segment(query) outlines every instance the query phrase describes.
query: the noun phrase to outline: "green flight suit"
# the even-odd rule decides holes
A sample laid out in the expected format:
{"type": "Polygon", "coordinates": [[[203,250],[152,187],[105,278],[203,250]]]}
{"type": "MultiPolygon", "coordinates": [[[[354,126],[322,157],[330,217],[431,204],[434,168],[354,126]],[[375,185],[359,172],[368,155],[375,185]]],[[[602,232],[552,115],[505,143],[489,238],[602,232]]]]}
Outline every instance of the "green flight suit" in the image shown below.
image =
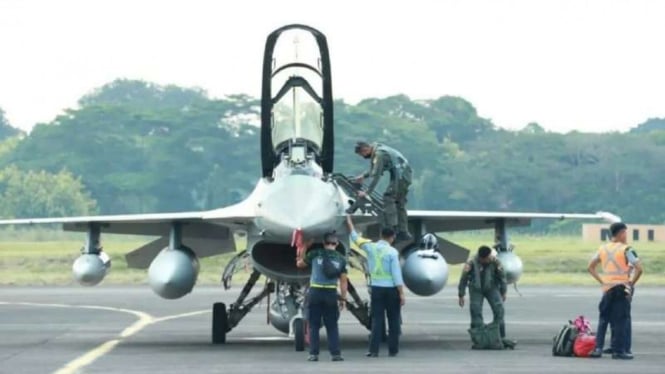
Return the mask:
{"type": "Polygon", "coordinates": [[[502,266],[499,260],[493,257],[489,264],[483,265],[479,262],[477,256],[473,256],[475,257],[467,262],[461,276],[458,288],[458,293],[459,297],[464,297],[467,284],[469,289],[469,307],[471,319],[471,328],[481,327],[484,323],[482,314],[483,308],[483,302],[486,297],[493,312],[493,322],[499,325],[501,338],[505,338],[505,332],[504,309],[501,295],[505,295],[507,288],[506,276],[502,266]]]}
{"type": "Polygon", "coordinates": [[[372,166],[370,171],[364,174],[365,178],[371,177],[372,179],[366,191],[368,195],[374,190],[384,172],[390,171],[390,182],[383,195],[384,208],[380,218],[383,227],[389,227],[394,229],[398,232],[408,232],[408,220],[406,208],[408,190],[411,183],[412,171],[405,157],[398,151],[392,148],[375,142],[372,146],[373,151],[371,156],[372,160],[372,166]]]}

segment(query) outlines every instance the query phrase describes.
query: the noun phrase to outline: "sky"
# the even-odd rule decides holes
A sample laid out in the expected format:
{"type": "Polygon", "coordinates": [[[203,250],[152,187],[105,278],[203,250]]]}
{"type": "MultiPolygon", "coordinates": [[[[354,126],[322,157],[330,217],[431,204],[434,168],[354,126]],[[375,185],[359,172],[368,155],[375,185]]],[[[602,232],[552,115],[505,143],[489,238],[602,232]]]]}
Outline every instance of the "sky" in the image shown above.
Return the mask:
{"type": "Polygon", "coordinates": [[[476,107],[480,115],[505,128],[518,129],[533,121],[551,131],[566,132],[574,129],[587,132],[624,131],[652,117],[665,117],[665,1],[648,0],[512,0],[406,0],[402,1],[232,0],[151,1],[147,0],[0,0],[0,105],[12,125],[28,130],[38,122],[49,122],[66,108],[75,108],[79,97],[117,78],[141,79],[158,83],[203,88],[212,98],[239,93],[260,97],[261,61],[266,36],[275,29],[288,23],[304,23],[319,29],[327,36],[331,58],[334,97],[352,103],[364,98],[406,94],[412,99],[432,99],[445,95],[462,96],[476,107]]]}

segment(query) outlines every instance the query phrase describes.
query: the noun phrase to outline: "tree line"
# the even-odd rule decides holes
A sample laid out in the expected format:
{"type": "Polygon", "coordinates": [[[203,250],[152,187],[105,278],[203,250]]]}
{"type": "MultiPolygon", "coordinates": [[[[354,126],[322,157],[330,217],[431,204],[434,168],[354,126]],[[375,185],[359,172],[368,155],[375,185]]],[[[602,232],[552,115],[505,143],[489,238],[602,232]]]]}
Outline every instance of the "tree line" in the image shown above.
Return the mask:
{"type": "MultiPolygon", "coordinates": [[[[204,90],[132,80],[116,80],[82,96],[76,109],[67,109],[50,122],[37,124],[28,135],[11,127],[0,109],[0,214],[4,217],[57,216],[74,214],[167,212],[185,210],[210,209],[238,202],[250,193],[260,175],[258,126],[261,107],[258,99],[247,95],[235,95],[213,100],[204,90]]],[[[572,131],[566,134],[548,132],[536,123],[527,124],[520,132],[498,128],[488,119],[480,117],[471,103],[459,97],[446,96],[417,102],[402,94],[384,98],[371,98],[352,105],[339,100],[335,102],[335,171],[354,176],[369,166],[352,151],[357,140],[379,141],[399,149],[409,160],[415,172],[408,205],[413,209],[433,209],[568,212],[613,211],[632,222],[665,223],[665,119],[652,118],[624,133],[591,134],[572,131]]]]}

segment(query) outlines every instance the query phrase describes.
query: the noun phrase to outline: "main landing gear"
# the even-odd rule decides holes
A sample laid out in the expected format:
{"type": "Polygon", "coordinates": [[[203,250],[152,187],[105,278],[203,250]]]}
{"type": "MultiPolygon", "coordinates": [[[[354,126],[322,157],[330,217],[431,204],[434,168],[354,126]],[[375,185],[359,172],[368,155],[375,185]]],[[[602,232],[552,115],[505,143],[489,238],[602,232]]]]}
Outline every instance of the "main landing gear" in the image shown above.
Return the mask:
{"type": "Polygon", "coordinates": [[[254,270],[237,299],[229,308],[227,313],[226,307],[224,303],[216,303],[213,305],[212,326],[212,340],[213,344],[222,344],[226,342],[226,333],[230,331],[246,316],[248,312],[264,298],[274,291],[275,287],[273,282],[268,282],[260,293],[256,296],[246,301],[248,295],[260,276],[259,272],[254,270]]]}

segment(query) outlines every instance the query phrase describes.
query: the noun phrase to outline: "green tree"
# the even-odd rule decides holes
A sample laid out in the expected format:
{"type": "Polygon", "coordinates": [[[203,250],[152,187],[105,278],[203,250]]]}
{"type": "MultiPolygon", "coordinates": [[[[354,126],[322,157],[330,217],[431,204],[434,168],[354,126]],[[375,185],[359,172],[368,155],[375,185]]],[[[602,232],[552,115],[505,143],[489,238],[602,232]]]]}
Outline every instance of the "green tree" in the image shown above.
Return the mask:
{"type": "MultiPolygon", "coordinates": [[[[335,104],[335,172],[356,176],[370,164],[353,153],[355,141],[381,142],[399,149],[409,160],[414,170],[413,184],[408,197],[410,209],[433,209],[568,212],[612,211],[631,222],[665,222],[665,162],[665,137],[656,120],[651,120],[629,133],[588,134],[576,132],[561,134],[548,132],[534,121],[518,132],[498,129],[488,119],[480,117],[471,103],[459,97],[444,96],[433,100],[413,100],[403,94],[381,98],[370,98],[353,105],[337,100],[335,104]]],[[[210,209],[238,202],[251,192],[260,174],[259,139],[259,100],[246,95],[233,95],[218,99],[210,99],[203,90],[159,85],[142,81],[116,80],[82,97],[79,109],[70,109],[50,123],[37,125],[28,136],[0,142],[0,168],[14,163],[21,169],[56,174],[65,168],[78,177],[97,202],[101,213],[131,213],[210,209]]],[[[571,229],[565,225],[555,225],[557,229],[571,229]]]]}
{"type": "Polygon", "coordinates": [[[135,108],[149,108],[152,110],[171,109],[176,108],[184,110],[193,105],[202,104],[208,101],[207,94],[204,90],[193,88],[184,88],[173,85],[168,85],[164,86],[153,83],[140,80],[117,79],[109,83],[92,91],[81,98],[78,103],[82,107],[101,105],[121,106],[135,108]]]}
{"type": "Polygon", "coordinates": [[[13,136],[15,137],[10,137],[0,141],[0,165],[5,164],[5,160],[10,157],[15,150],[21,140],[21,136],[13,136]]]}
{"type": "Polygon", "coordinates": [[[22,131],[18,129],[11,126],[5,115],[4,109],[0,108],[0,140],[15,136],[22,134],[22,131]]]}
{"type": "Polygon", "coordinates": [[[85,190],[79,178],[75,177],[65,169],[55,174],[43,172],[21,171],[13,165],[0,170],[0,212],[3,217],[56,217],[78,215],[87,215],[96,212],[96,203],[85,190]]]}
{"type": "Polygon", "coordinates": [[[473,140],[493,130],[494,126],[489,120],[479,117],[475,108],[472,104],[462,98],[450,96],[444,96],[434,100],[427,101],[427,105],[430,109],[430,113],[427,117],[428,126],[436,132],[439,142],[446,138],[458,143],[465,143],[473,140]]]}
{"type": "Polygon", "coordinates": [[[651,118],[630,130],[631,133],[647,133],[653,131],[661,130],[665,130],[665,118],[651,118]]]}
{"type": "Polygon", "coordinates": [[[257,101],[241,94],[222,100],[210,100],[197,91],[168,86],[164,87],[137,81],[116,81],[84,97],[79,109],[67,111],[50,123],[37,125],[26,140],[20,143],[6,162],[12,162],[27,170],[56,172],[64,166],[81,177],[86,186],[98,202],[102,213],[128,213],[172,211],[209,208],[228,202],[241,191],[249,192],[253,186],[247,175],[257,176],[258,137],[253,132],[256,128],[246,123],[259,115],[257,101]],[[211,182],[212,172],[225,177],[211,182]],[[226,193],[232,188],[238,189],[235,194],[226,193]],[[235,181],[241,185],[230,186],[235,181]]]}

